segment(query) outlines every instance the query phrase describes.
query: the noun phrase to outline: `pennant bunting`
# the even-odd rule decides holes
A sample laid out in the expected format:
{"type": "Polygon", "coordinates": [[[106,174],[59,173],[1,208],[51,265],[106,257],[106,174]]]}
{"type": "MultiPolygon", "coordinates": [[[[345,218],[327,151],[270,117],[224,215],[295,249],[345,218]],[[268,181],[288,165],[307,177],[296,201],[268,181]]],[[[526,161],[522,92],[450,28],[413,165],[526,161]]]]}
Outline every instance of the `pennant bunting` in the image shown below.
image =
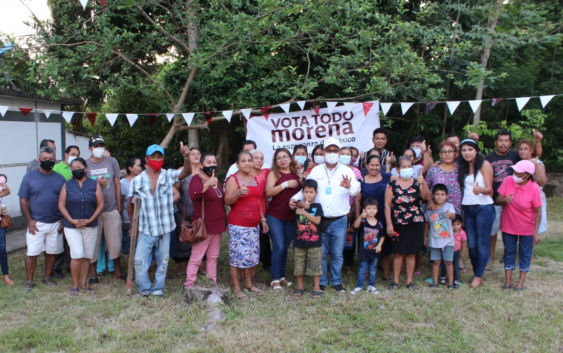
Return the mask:
{"type": "Polygon", "coordinates": [[[131,127],[132,127],[138,118],[138,114],[125,114],[129,122],[131,127]]]}
{"type": "Polygon", "coordinates": [[[47,119],[49,119],[50,115],[55,111],[52,110],[43,110],[44,113],[47,119]]]}
{"type": "Polygon", "coordinates": [[[149,126],[152,128],[156,122],[157,120],[160,116],[160,114],[156,113],[151,113],[153,114],[148,114],[146,115],[148,120],[149,126]]]}
{"type": "Polygon", "coordinates": [[[531,97],[519,97],[521,98],[516,98],[517,107],[520,112],[528,102],[529,101],[531,97]]]}
{"type": "Polygon", "coordinates": [[[328,113],[331,113],[334,108],[335,108],[338,103],[339,102],[332,102],[328,101],[330,102],[326,102],[328,111],[328,113]]]}
{"type": "Polygon", "coordinates": [[[205,120],[206,120],[208,125],[210,125],[212,121],[214,113],[213,111],[207,111],[203,113],[204,115],[205,120]]]}
{"type": "Polygon", "coordinates": [[[190,126],[193,120],[195,113],[182,113],[182,115],[187,125],[190,126]]]}
{"type": "Polygon", "coordinates": [[[282,110],[286,113],[288,114],[290,111],[290,104],[288,103],[284,104],[281,104],[279,105],[282,110]]]}
{"type": "Polygon", "coordinates": [[[171,122],[175,115],[174,113],[167,113],[166,116],[169,122],[171,122]]]}
{"type": "Polygon", "coordinates": [[[105,0],[100,0],[100,3],[102,7],[104,12],[106,12],[107,1],[105,0]]]}
{"type": "Polygon", "coordinates": [[[34,108],[26,108],[18,107],[18,108],[23,115],[25,116],[30,113],[33,109],[34,108]]]}
{"type": "Polygon", "coordinates": [[[437,104],[437,102],[426,102],[425,105],[425,114],[429,114],[437,104]]]}
{"type": "Polygon", "coordinates": [[[446,102],[451,115],[453,115],[457,108],[460,104],[462,102],[458,101],[453,101],[449,102],[446,102]]]}
{"type": "Polygon", "coordinates": [[[268,120],[269,115],[271,110],[271,106],[268,106],[260,108],[266,120],[268,120]]]}
{"type": "Polygon", "coordinates": [[[545,108],[548,103],[556,96],[554,95],[547,95],[545,96],[541,96],[539,97],[542,105],[542,108],[545,108]]]}
{"type": "Polygon", "coordinates": [[[314,102],[313,100],[312,109],[317,113],[315,114],[319,114],[320,108],[320,102],[316,100],[314,102]]]}
{"type": "Polygon", "coordinates": [[[74,112],[66,111],[61,113],[63,114],[62,115],[66,122],[69,123],[71,122],[69,121],[71,121],[74,114],[74,112]]]}
{"type": "Polygon", "coordinates": [[[246,119],[250,119],[251,114],[252,110],[253,109],[250,108],[246,109],[241,109],[241,112],[246,119]]]}
{"type": "Polygon", "coordinates": [[[84,10],[86,10],[87,5],[89,1],[90,0],[80,0],[81,5],[83,6],[84,10]]]}
{"type": "Polygon", "coordinates": [[[482,102],[482,100],[469,100],[468,102],[471,107],[471,108],[473,112],[474,113],[478,110],[482,102]]]}
{"type": "Polygon", "coordinates": [[[302,110],[304,110],[305,105],[306,101],[299,101],[297,102],[296,102],[301,109],[302,110]]]}
{"type": "Polygon", "coordinates": [[[505,100],[505,98],[493,98],[492,101],[492,106],[495,106],[500,102],[505,100]]]}
{"type": "Polygon", "coordinates": [[[375,103],[373,102],[365,102],[361,104],[363,104],[364,116],[364,117],[368,117],[367,116],[375,103]]]}
{"type": "Polygon", "coordinates": [[[5,117],[8,110],[9,106],[0,106],[0,114],[3,116],[1,117],[5,117]]]}
{"type": "Polygon", "coordinates": [[[115,126],[114,125],[119,114],[109,113],[111,114],[106,114],[106,118],[110,123],[111,126],[115,126]]]}
{"type": "Polygon", "coordinates": [[[402,114],[405,115],[406,113],[414,103],[408,102],[406,103],[400,103],[401,105],[402,114]]]}
{"type": "Polygon", "coordinates": [[[388,112],[393,104],[394,103],[380,103],[381,108],[383,113],[383,115],[387,115],[388,112]]]}
{"type": "Polygon", "coordinates": [[[93,112],[90,112],[86,113],[86,115],[92,126],[94,126],[97,116],[97,113],[93,112]]]}
{"type": "Polygon", "coordinates": [[[222,113],[226,120],[230,123],[233,112],[233,110],[228,110],[230,111],[223,111],[222,113]]]}

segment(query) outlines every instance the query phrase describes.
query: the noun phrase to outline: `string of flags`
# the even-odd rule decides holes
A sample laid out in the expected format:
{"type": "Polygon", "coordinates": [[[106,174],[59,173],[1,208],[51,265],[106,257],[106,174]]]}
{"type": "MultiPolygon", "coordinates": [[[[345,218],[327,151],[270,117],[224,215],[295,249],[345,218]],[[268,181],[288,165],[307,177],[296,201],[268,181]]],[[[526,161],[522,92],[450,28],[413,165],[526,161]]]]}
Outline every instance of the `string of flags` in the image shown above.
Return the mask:
{"type": "MultiPolygon", "coordinates": [[[[498,98],[478,100],[438,102],[379,102],[383,115],[386,115],[394,104],[399,104],[403,115],[405,115],[414,104],[424,104],[424,110],[427,115],[439,104],[446,104],[451,115],[453,115],[462,102],[467,102],[474,113],[476,112],[484,101],[491,101],[491,105],[496,106],[500,101],[515,100],[518,110],[521,111],[532,98],[539,98],[543,109],[554,97],[563,96],[563,94],[556,94],[550,95],[510,98],[498,98]]],[[[75,114],[85,114],[93,127],[100,113],[92,112],[58,111],[18,107],[0,106],[0,116],[5,117],[8,111],[20,111],[24,116],[34,111],[44,113],[47,119],[53,114],[61,114],[67,123],[69,124],[75,114]]],[[[157,120],[161,115],[165,115],[170,123],[174,117],[176,113],[105,113],[104,115],[113,127],[119,115],[124,115],[132,127],[140,116],[146,116],[151,127],[155,124],[157,120]]],[[[211,124],[213,118],[217,113],[221,113],[228,122],[230,122],[235,110],[227,110],[219,112],[213,111],[177,113],[182,116],[188,126],[190,126],[196,114],[202,114],[208,125],[211,124]]],[[[273,107],[279,107],[286,113],[290,113],[290,108],[292,103],[285,103],[277,105],[261,107],[257,109],[267,121],[273,107]]],[[[366,116],[377,101],[371,101],[369,102],[343,102],[344,106],[350,107],[356,104],[363,104],[364,115],[366,116]]],[[[246,119],[250,119],[254,109],[252,107],[238,110],[246,119]]],[[[321,102],[317,100],[312,101],[311,109],[318,114],[321,107],[321,102]]],[[[340,103],[333,101],[325,101],[326,107],[329,113],[340,103]]],[[[305,110],[305,104],[310,101],[303,100],[295,102],[301,110],[305,110]]]]}

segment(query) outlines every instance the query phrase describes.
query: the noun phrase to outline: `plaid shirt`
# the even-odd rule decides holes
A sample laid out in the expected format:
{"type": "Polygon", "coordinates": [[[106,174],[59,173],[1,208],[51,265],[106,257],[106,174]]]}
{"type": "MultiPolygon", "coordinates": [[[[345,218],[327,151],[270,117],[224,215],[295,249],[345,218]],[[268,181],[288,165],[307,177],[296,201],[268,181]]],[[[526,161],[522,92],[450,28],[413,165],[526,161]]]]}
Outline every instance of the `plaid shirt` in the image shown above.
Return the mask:
{"type": "Polygon", "coordinates": [[[159,236],[174,231],[176,227],[174,216],[173,193],[173,186],[178,180],[181,171],[177,170],[169,170],[161,169],[157,182],[154,195],[152,194],[151,185],[148,178],[147,171],[142,172],[141,174],[132,179],[128,195],[129,199],[135,196],[141,197],[141,208],[139,214],[139,231],[152,236],[159,236]]]}

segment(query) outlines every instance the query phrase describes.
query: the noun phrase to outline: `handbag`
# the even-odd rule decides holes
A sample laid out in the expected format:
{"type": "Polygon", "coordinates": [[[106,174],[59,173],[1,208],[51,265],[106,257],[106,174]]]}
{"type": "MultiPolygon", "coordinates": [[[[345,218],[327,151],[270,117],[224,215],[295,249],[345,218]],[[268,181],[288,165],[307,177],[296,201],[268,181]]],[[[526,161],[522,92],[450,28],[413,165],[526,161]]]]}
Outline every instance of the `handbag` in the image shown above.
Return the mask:
{"type": "MultiPolygon", "coordinates": [[[[189,199],[187,199],[184,209],[182,219],[181,230],[179,240],[182,243],[195,243],[200,242],[207,239],[208,235],[204,221],[204,195],[202,195],[202,216],[194,221],[190,222],[185,220],[186,212],[188,207],[189,199]]],[[[202,177],[202,182],[204,181],[202,177]]]]}
{"type": "Polygon", "coordinates": [[[5,214],[7,215],[3,215],[2,218],[0,225],[1,228],[8,228],[13,226],[13,221],[10,215],[5,214]]]}

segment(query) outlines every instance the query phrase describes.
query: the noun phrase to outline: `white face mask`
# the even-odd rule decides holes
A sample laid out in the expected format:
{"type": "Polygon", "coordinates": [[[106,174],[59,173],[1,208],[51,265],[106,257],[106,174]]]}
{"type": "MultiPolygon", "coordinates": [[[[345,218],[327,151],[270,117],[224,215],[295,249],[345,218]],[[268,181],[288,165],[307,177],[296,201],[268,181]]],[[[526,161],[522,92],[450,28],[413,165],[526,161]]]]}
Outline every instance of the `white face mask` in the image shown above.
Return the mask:
{"type": "Polygon", "coordinates": [[[102,158],[104,156],[105,148],[101,147],[98,147],[93,149],[92,153],[95,158],[102,158]]]}
{"type": "Polygon", "coordinates": [[[421,149],[419,148],[412,148],[412,149],[415,153],[415,158],[420,158],[421,154],[421,149]]]}
{"type": "Polygon", "coordinates": [[[524,179],[515,175],[512,176],[515,183],[519,184],[523,182],[524,180],[524,179]]]}
{"type": "Polygon", "coordinates": [[[413,168],[406,168],[400,170],[400,177],[405,180],[406,180],[410,179],[413,175],[414,171],[413,168]]]}
{"type": "Polygon", "coordinates": [[[326,153],[325,155],[325,159],[326,163],[331,164],[335,164],[338,162],[339,158],[339,154],[335,153],[326,153]]]}
{"type": "Polygon", "coordinates": [[[71,165],[72,161],[76,159],[78,157],[73,156],[69,156],[67,162],[69,166],[71,165]]]}
{"type": "Polygon", "coordinates": [[[325,163],[325,157],[323,156],[314,156],[314,159],[313,157],[315,164],[319,165],[325,163]]]}

